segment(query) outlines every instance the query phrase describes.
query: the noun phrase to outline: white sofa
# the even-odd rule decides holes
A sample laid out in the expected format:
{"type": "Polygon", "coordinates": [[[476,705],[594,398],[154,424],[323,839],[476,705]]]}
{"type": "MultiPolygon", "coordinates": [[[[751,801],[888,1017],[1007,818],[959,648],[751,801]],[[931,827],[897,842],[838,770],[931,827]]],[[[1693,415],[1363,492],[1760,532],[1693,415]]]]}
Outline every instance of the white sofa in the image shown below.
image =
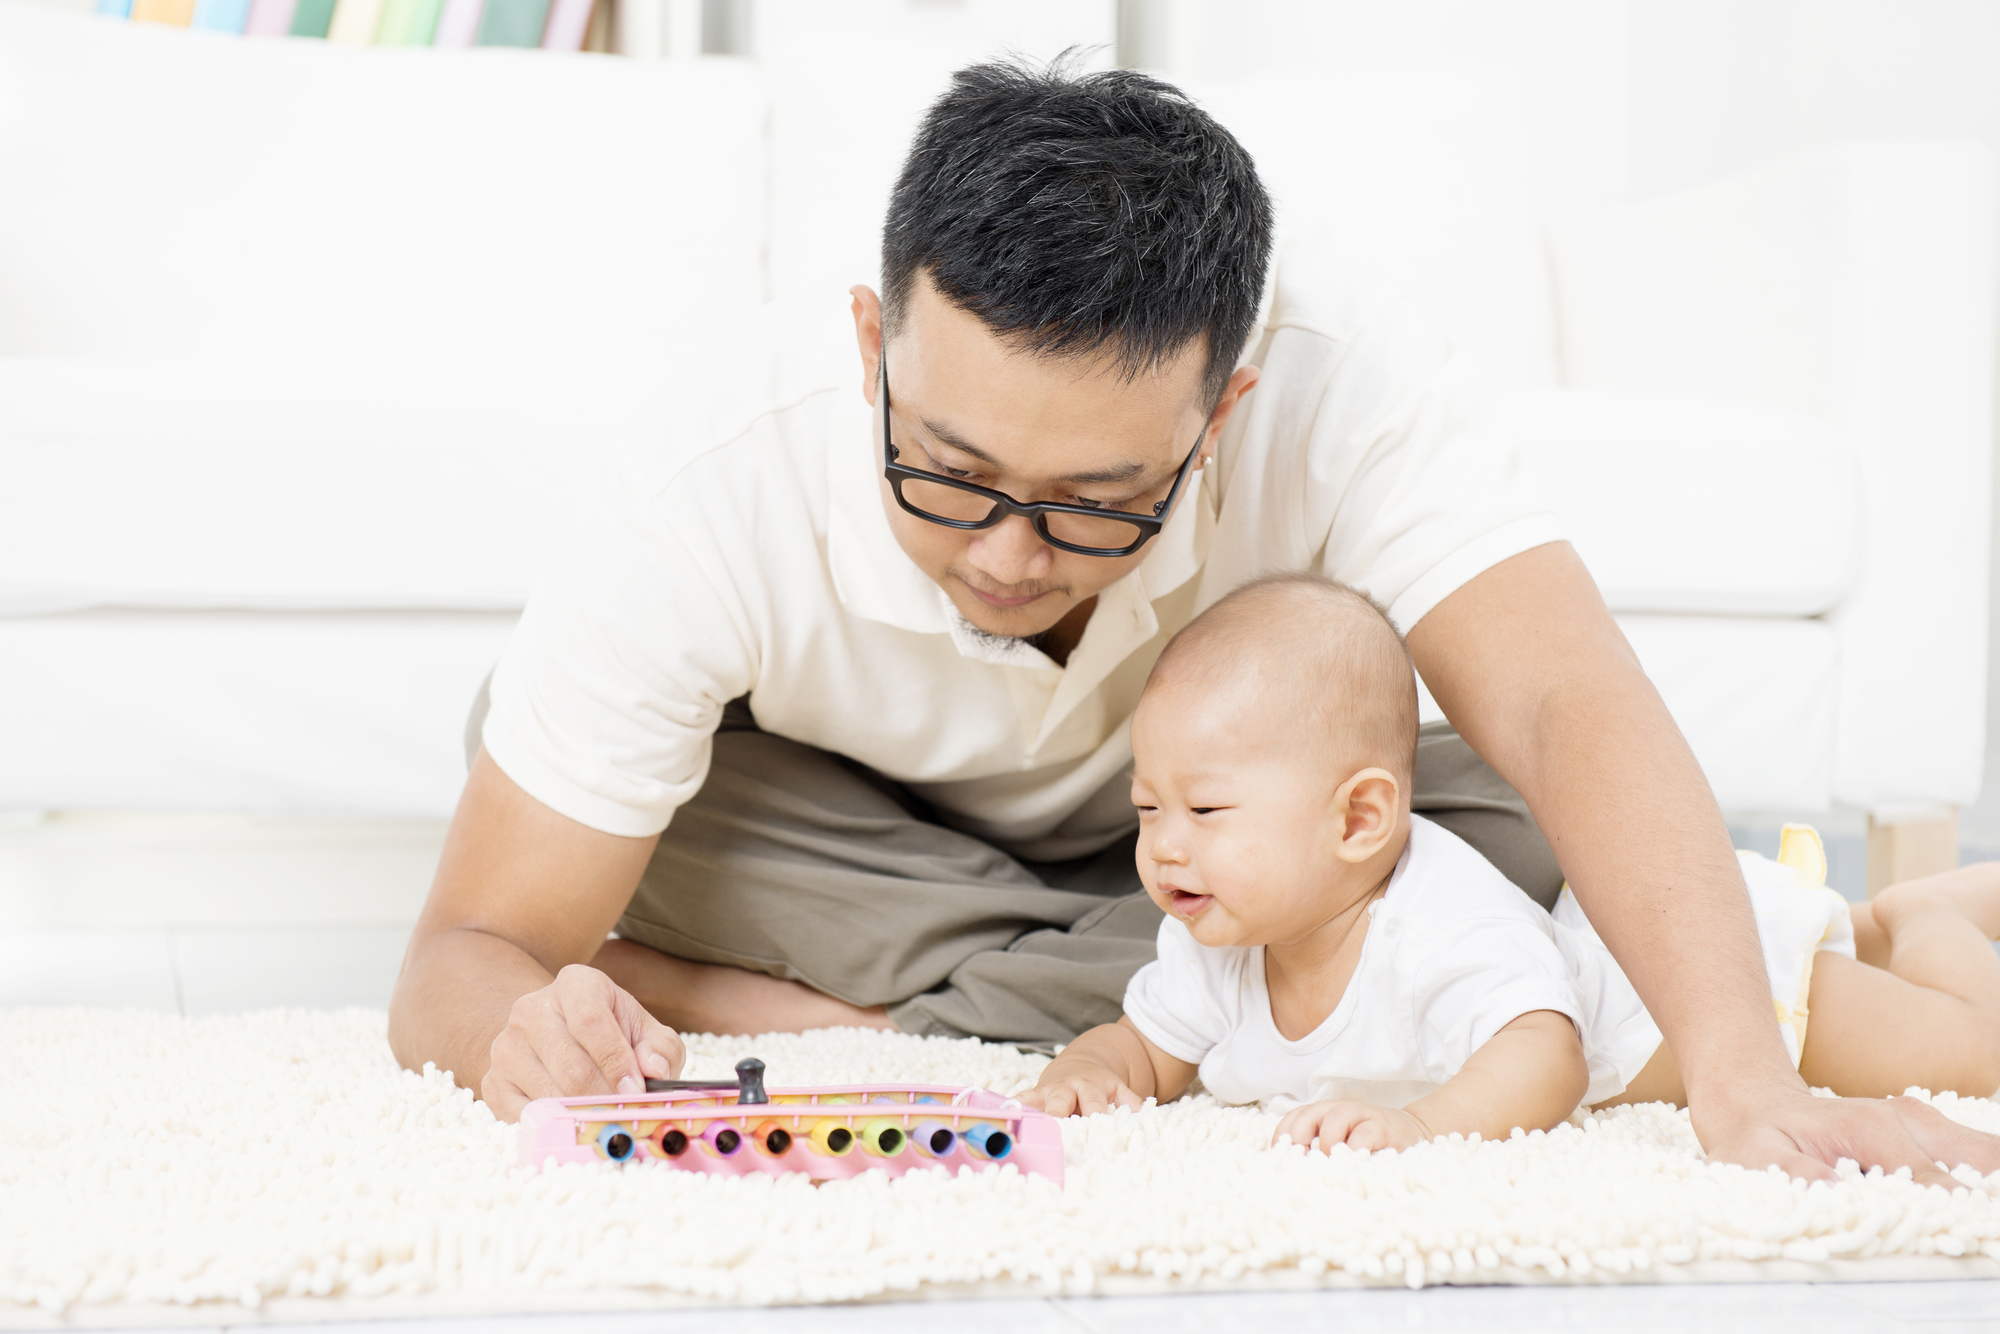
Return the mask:
{"type": "MultiPolygon", "coordinates": [[[[457,796],[462,715],[560,527],[558,498],[607,449],[638,432],[680,429],[718,395],[693,369],[762,300],[839,324],[849,283],[872,280],[882,199],[925,85],[907,80],[827,94],[829,75],[725,59],[655,63],[502,51],[355,50],[297,41],[254,42],[0,6],[0,773],[0,809],[136,808],[441,817],[457,796]]],[[[1428,302],[1464,352],[1510,388],[1525,451],[1729,809],[1814,811],[1840,800],[1905,821],[1972,800],[1982,781],[1993,304],[1991,163],[1952,143],[1858,144],[1662,198],[1550,221],[1529,197],[1527,135],[1509,85],[1460,69],[1191,86],[1251,147],[1278,197],[1287,244],[1280,281],[1332,281],[1364,269],[1428,302]]]]}

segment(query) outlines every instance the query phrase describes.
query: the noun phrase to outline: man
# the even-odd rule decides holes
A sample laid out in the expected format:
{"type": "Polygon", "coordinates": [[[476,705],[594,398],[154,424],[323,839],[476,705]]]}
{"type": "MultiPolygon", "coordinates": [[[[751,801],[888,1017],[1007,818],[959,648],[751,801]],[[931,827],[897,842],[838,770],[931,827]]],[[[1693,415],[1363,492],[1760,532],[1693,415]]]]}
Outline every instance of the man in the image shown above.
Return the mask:
{"type": "Polygon", "coordinates": [[[883,293],[852,291],[860,386],[782,384],[734,429],[633,456],[574,569],[537,593],[493,678],[472,771],[391,1006],[398,1058],[448,1067],[507,1118],[536,1096],[630,1090],[679,1068],[678,1029],[750,1032],[855,1024],[1047,1044],[1117,1015],[1126,978],[1151,957],[1159,916],[1139,891],[1128,789],[1130,713],[1151,664],[1173,631],[1246,578],[1280,569],[1321,569],[1388,605],[1451,728],[1426,731],[1415,806],[1461,834],[1546,905],[1565,874],[1679,1056],[1698,1132],[1717,1156],[1819,1177],[1842,1155],[1940,1178],[1934,1160],[1980,1162],[1989,1151],[1924,1106],[1814,1101],[1786,1059],[1773,1019],[1748,901],[1720,814],[1693,758],[1560,531],[1515,479],[1509,440],[1487,423],[1448,348],[1405,306],[1369,301],[1293,256],[1263,311],[1271,207],[1241,146],[1175,91],[1143,76],[984,66],[962,71],[925,120],[892,198],[884,236],[883,293]]]}

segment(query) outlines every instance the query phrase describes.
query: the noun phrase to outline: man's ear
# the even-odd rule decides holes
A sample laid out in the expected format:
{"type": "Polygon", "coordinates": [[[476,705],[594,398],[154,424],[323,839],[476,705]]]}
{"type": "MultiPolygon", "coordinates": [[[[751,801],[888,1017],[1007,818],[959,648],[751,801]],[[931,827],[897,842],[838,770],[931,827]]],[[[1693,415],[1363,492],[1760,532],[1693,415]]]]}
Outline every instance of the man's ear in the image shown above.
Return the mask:
{"type": "Polygon", "coordinates": [[[850,289],[851,309],[863,371],[862,393],[871,407],[876,405],[877,390],[882,343],[881,310],[879,298],[872,289],[864,285],[857,285],[850,289]]]}
{"type": "Polygon", "coordinates": [[[1401,810],[1400,784],[1392,774],[1382,768],[1367,768],[1353,775],[1337,789],[1334,798],[1334,814],[1341,822],[1341,839],[1336,854],[1345,862],[1357,864],[1370,859],[1392,840],[1398,827],[1401,810]]]}
{"type": "Polygon", "coordinates": [[[1215,450],[1230,415],[1257,384],[1261,376],[1260,368],[1253,366],[1242,366],[1234,372],[1210,417],[1208,430],[1204,440],[1200,467],[1206,467],[1213,459],[1215,450]]]}

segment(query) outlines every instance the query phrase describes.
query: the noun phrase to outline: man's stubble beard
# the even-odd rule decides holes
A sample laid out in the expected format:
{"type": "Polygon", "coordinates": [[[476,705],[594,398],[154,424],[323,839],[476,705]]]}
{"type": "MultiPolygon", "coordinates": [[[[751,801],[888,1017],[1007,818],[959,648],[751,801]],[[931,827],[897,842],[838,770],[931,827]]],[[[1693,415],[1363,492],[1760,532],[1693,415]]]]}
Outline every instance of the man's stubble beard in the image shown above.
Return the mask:
{"type": "MultiPolygon", "coordinates": [[[[1046,625],[1034,631],[1012,634],[990,631],[960,612],[969,629],[982,640],[990,641],[996,646],[1022,641],[1038,646],[1038,641],[1056,627],[1073,604],[1072,600],[1065,602],[1063,611],[1046,625]]],[[[1011,596],[1033,595],[1044,596],[1052,594],[1065,598],[1070,592],[1069,586],[1037,581],[1026,582],[1009,586],[1011,596]]],[[[959,569],[948,567],[945,574],[970,588],[979,587],[959,569]]]]}

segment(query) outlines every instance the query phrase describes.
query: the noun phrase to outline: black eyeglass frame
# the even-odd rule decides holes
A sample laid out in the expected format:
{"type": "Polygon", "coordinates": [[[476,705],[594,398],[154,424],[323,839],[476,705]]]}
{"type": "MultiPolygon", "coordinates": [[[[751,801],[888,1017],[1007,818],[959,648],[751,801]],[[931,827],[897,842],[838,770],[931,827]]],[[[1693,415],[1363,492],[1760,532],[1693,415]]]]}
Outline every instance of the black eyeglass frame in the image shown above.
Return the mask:
{"type": "Polygon", "coordinates": [[[911,468],[896,461],[900,454],[891,440],[889,395],[885,348],[878,369],[883,422],[884,472],[899,505],[910,514],[941,526],[966,531],[990,528],[1012,514],[1028,518],[1043,541],[1059,549],[1081,555],[1115,558],[1134,554],[1161,531],[1207,435],[1213,412],[1178,470],[1168,496],[1154,505],[1152,516],[1055,502],[1020,502],[1001,492],[936,473],[911,468]],[[1123,549],[1082,546],[1056,538],[1049,532],[1047,515],[1060,513],[1124,522],[1138,530],[1139,536],[1123,549]],[[912,480],[945,486],[990,500],[995,507],[979,520],[953,520],[925,511],[903,497],[903,483],[912,480]]]}

